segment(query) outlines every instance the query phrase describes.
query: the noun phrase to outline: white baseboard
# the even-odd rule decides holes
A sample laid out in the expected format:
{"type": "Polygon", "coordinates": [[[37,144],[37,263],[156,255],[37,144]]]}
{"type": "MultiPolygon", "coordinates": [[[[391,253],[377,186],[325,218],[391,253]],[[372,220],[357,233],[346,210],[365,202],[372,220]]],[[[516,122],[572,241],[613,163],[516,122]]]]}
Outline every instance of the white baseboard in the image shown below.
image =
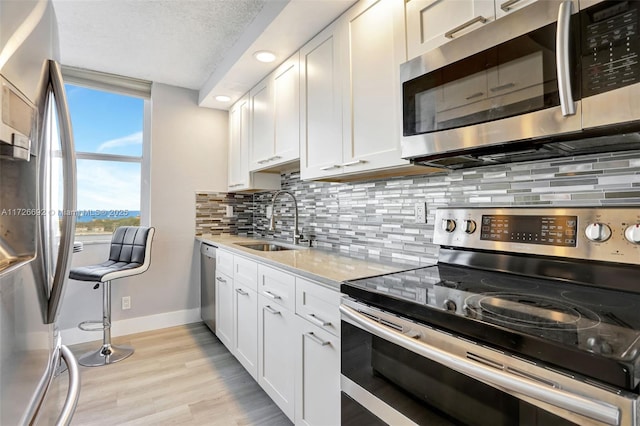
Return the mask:
{"type": "MultiPolygon", "coordinates": [[[[200,309],[196,307],[195,309],[176,311],[153,315],[122,320],[113,322],[111,331],[113,337],[155,330],[197,322],[201,322],[200,309]]],[[[93,341],[102,339],[102,331],[93,331],[91,332],[83,331],[77,328],[65,329],[61,331],[62,343],[65,345],[71,345],[93,341]]]]}

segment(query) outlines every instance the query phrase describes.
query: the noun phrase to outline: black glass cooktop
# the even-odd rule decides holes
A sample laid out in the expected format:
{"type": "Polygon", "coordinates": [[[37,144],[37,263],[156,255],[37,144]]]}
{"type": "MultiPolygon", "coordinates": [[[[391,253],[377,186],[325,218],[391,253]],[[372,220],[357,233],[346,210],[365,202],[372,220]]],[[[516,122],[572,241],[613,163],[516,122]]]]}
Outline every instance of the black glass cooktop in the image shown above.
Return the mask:
{"type": "Polygon", "coordinates": [[[613,385],[633,389],[639,384],[637,363],[640,355],[640,294],[597,288],[555,280],[526,277],[507,273],[487,271],[465,267],[440,264],[424,268],[347,282],[340,287],[342,292],[358,300],[418,321],[449,330],[536,361],[543,361],[613,385]]]}

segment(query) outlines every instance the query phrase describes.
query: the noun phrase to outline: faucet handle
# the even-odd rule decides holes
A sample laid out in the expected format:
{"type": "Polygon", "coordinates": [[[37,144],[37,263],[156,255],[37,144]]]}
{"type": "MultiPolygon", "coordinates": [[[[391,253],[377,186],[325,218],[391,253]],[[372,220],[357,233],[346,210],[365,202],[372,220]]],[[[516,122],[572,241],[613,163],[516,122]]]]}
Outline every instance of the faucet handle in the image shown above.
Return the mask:
{"type": "Polygon", "coordinates": [[[301,234],[300,234],[296,236],[298,241],[298,243],[307,243],[305,244],[309,247],[312,247],[312,244],[313,240],[310,235],[308,238],[303,238],[305,237],[301,234]]]}

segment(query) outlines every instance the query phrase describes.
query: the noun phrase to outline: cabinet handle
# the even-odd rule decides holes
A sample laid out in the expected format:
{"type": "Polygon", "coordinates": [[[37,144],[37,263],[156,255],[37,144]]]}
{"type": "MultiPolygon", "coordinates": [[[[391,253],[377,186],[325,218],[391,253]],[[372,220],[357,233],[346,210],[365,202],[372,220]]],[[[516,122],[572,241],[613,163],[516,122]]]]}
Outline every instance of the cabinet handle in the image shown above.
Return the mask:
{"type": "Polygon", "coordinates": [[[500,5],[500,7],[503,11],[508,12],[511,7],[522,0],[508,0],[500,5]]]}
{"type": "Polygon", "coordinates": [[[263,291],[264,295],[274,300],[281,299],[281,297],[269,291],[263,291]]]}
{"type": "Polygon", "coordinates": [[[257,161],[258,164],[262,164],[275,160],[281,159],[282,157],[277,155],[268,158],[257,161]]]}
{"type": "Polygon", "coordinates": [[[263,309],[270,313],[276,315],[280,314],[280,311],[278,311],[272,308],[271,306],[267,305],[263,309]]]}
{"type": "Polygon", "coordinates": [[[364,163],[366,163],[366,161],[364,160],[356,160],[347,163],[343,163],[342,165],[343,167],[347,167],[364,163]]]}
{"type": "Polygon", "coordinates": [[[247,296],[249,293],[242,290],[243,289],[237,288],[235,291],[239,294],[243,296],[247,296]]]}
{"type": "Polygon", "coordinates": [[[216,277],[216,280],[219,282],[223,283],[227,283],[228,282],[224,279],[220,277],[216,277]]]}
{"type": "Polygon", "coordinates": [[[321,339],[312,332],[306,332],[305,335],[315,342],[322,346],[325,346],[330,345],[331,342],[329,341],[325,341],[321,339]]]}
{"type": "Polygon", "coordinates": [[[508,83],[489,89],[493,92],[495,92],[503,90],[514,87],[515,85],[515,83],[514,83],[510,82],[512,83],[508,83]]]}
{"type": "Polygon", "coordinates": [[[238,187],[244,185],[243,183],[237,183],[239,184],[234,184],[227,186],[230,188],[238,187]]]}
{"type": "Polygon", "coordinates": [[[483,24],[487,22],[489,20],[488,19],[480,15],[460,25],[445,33],[445,37],[450,39],[454,38],[454,34],[474,24],[479,22],[483,24]]]}
{"type": "Polygon", "coordinates": [[[313,322],[321,326],[325,327],[331,325],[331,322],[325,321],[321,319],[314,314],[307,314],[307,317],[313,322]]]}
{"type": "Polygon", "coordinates": [[[331,166],[326,166],[319,169],[322,171],[330,170],[333,169],[338,168],[341,166],[339,165],[329,165],[331,166]]]}
{"type": "Polygon", "coordinates": [[[484,95],[484,92],[477,92],[465,98],[466,100],[470,100],[481,96],[484,95]]]}

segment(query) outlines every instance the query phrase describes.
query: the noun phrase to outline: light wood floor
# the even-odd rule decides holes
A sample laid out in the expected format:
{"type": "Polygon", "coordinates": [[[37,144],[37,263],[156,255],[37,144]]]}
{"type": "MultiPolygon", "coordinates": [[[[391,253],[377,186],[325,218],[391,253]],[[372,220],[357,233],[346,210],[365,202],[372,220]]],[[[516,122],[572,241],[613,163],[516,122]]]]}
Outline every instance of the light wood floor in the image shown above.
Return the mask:
{"type": "MultiPolygon", "coordinates": [[[[111,365],[100,367],[80,367],[82,382],[81,395],[72,425],[247,425],[292,425],[287,418],[246,371],[203,323],[187,325],[115,338],[113,343],[133,345],[135,353],[127,359],[111,365]]],[[[99,343],[76,345],[70,348],[77,356],[98,347],[99,343]]]]}

